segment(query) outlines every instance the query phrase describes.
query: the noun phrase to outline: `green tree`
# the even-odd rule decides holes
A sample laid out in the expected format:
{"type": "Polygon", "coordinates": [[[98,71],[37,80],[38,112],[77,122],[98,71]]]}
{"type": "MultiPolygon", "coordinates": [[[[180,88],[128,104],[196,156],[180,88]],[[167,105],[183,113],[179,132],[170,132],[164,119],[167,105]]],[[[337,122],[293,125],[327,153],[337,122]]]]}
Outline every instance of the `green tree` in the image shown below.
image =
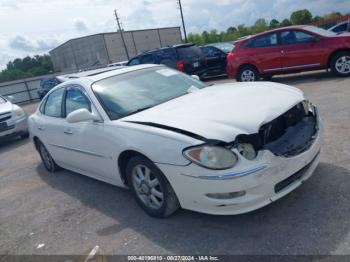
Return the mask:
{"type": "Polygon", "coordinates": [[[267,29],[268,31],[268,25],[266,20],[262,18],[259,18],[251,28],[251,32],[254,34],[266,31],[267,29]]]}
{"type": "Polygon", "coordinates": [[[279,24],[283,27],[286,26],[288,26],[292,25],[291,21],[289,19],[286,19],[282,20],[283,21],[279,24]]]}
{"type": "Polygon", "coordinates": [[[0,82],[15,80],[23,78],[42,75],[50,73],[53,71],[53,67],[52,62],[49,55],[45,54],[46,55],[37,55],[33,57],[28,56],[23,58],[24,59],[18,58],[8,62],[6,68],[0,72],[0,82]]]}
{"type": "Polygon", "coordinates": [[[302,9],[304,10],[299,10],[292,13],[290,18],[291,22],[295,25],[301,25],[311,23],[312,19],[312,15],[310,11],[306,9],[302,9]]]}
{"type": "Polygon", "coordinates": [[[269,28],[272,29],[278,28],[280,25],[279,21],[275,19],[272,19],[269,24],[269,28]]]}

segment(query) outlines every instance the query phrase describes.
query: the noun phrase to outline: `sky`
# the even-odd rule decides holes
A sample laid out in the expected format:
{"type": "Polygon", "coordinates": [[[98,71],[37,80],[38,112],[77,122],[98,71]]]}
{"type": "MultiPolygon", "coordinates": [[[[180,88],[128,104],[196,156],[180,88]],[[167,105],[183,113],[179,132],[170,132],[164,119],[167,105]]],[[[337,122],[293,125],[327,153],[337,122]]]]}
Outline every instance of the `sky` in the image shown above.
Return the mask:
{"type": "MultiPolygon", "coordinates": [[[[181,20],[177,0],[36,0],[0,0],[0,69],[4,68],[9,60],[30,55],[46,53],[58,45],[72,38],[103,32],[111,32],[116,30],[116,23],[113,11],[116,9],[120,17],[124,30],[132,30],[159,27],[180,26],[181,20]]],[[[305,8],[310,10],[313,15],[321,15],[335,11],[345,13],[350,12],[350,0],[182,0],[184,14],[187,32],[199,32],[213,29],[224,30],[230,26],[236,26],[240,24],[252,25],[259,17],[269,20],[273,18],[281,19],[289,18],[291,13],[296,10],[305,8]]]]}

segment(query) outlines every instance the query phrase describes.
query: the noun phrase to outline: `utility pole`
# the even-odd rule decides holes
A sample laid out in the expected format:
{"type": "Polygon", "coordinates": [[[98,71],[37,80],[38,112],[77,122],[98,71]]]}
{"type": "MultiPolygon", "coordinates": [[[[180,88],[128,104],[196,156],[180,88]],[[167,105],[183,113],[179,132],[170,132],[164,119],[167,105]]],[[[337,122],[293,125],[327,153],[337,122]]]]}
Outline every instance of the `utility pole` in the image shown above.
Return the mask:
{"type": "Polygon", "coordinates": [[[181,15],[182,22],[184,34],[185,40],[186,43],[187,41],[187,36],[184,20],[183,13],[182,9],[181,0],[178,0],[178,3],[181,15]]]}
{"type": "Polygon", "coordinates": [[[115,17],[116,19],[120,34],[121,34],[122,41],[124,46],[125,52],[127,56],[128,61],[130,59],[129,55],[125,41],[122,28],[121,27],[118,15],[115,9],[114,11],[115,17]]]}

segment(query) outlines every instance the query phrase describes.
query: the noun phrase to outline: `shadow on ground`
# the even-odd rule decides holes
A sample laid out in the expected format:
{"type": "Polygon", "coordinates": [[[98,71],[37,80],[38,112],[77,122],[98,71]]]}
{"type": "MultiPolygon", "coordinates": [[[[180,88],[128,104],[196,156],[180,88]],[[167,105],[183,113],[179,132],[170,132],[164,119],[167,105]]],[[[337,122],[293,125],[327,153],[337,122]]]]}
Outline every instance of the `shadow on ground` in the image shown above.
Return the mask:
{"type": "Polygon", "coordinates": [[[257,211],[242,215],[232,216],[214,216],[197,213],[184,210],[180,210],[167,219],[156,219],[148,217],[137,205],[128,191],[68,171],[61,171],[54,175],[49,175],[44,169],[42,165],[38,166],[37,171],[42,180],[52,187],[63,192],[80,201],[85,205],[98,211],[116,220],[115,224],[94,231],[98,236],[105,236],[116,235],[125,228],[130,228],[168,251],[180,254],[204,254],[328,254],[336,251],[350,231],[350,221],[348,217],[350,210],[350,171],[342,167],[327,163],[321,163],[313,176],[306,183],[290,194],[276,202],[257,211]]]}

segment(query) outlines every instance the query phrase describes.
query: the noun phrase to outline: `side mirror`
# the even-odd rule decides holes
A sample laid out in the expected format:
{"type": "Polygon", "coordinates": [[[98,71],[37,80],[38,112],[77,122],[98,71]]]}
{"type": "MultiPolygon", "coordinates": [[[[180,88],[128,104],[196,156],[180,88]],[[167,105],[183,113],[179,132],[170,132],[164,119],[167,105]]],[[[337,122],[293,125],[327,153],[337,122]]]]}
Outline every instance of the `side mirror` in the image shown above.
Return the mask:
{"type": "Polygon", "coordinates": [[[14,97],[10,95],[11,96],[7,96],[7,99],[11,102],[15,101],[14,100],[14,97]]]}
{"type": "Polygon", "coordinates": [[[97,116],[88,111],[87,109],[83,108],[82,109],[78,109],[68,114],[66,121],[69,123],[74,123],[88,121],[101,121],[100,117],[97,116]]]}
{"type": "Polygon", "coordinates": [[[198,75],[191,75],[191,77],[199,81],[200,81],[200,79],[198,75]]]}

